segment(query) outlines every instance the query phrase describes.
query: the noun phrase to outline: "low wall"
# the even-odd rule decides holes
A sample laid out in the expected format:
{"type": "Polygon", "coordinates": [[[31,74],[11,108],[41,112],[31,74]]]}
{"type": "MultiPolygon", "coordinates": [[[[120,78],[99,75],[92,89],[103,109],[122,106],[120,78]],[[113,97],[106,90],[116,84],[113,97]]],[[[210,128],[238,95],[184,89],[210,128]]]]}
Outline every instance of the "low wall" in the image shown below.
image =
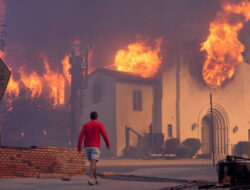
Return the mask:
{"type": "Polygon", "coordinates": [[[34,177],[40,174],[68,174],[74,176],[78,176],[85,175],[85,163],[86,159],[84,149],[80,154],[76,149],[68,148],[48,147],[34,146],[29,148],[11,147],[0,146],[0,178],[15,177],[34,177]]]}

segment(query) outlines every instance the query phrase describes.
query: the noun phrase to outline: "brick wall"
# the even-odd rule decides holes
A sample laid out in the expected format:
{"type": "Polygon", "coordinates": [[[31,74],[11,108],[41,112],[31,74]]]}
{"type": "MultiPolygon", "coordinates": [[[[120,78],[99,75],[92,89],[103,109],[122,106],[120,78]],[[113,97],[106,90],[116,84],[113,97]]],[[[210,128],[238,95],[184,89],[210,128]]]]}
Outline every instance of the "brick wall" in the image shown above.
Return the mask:
{"type": "Polygon", "coordinates": [[[75,176],[85,175],[85,154],[84,149],[80,154],[76,149],[68,148],[49,147],[45,147],[35,146],[30,148],[10,147],[0,146],[0,178],[9,177],[34,177],[40,174],[67,174],[75,176]]]}

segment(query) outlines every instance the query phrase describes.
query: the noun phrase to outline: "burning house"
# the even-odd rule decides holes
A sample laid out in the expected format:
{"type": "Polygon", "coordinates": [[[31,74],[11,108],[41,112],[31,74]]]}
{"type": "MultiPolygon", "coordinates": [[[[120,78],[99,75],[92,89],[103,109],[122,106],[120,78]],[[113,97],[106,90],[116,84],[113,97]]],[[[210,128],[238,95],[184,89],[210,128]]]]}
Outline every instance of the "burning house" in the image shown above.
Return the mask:
{"type": "MultiPolygon", "coordinates": [[[[245,0],[235,1],[161,1],[157,2],[149,1],[139,1],[132,3],[117,1],[107,2],[81,1],[71,1],[74,11],[68,11],[68,2],[61,3],[62,9],[58,9],[57,4],[49,1],[40,1],[36,3],[14,1],[15,3],[0,0],[0,19],[5,22],[1,26],[7,22],[11,37],[6,43],[0,42],[0,55],[12,70],[13,75],[9,83],[5,99],[9,106],[7,111],[11,114],[14,108],[10,105],[19,98],[23,98],[22,89],[29,89],[29,102],[41,97],[45,97],[46,101],[36,104],[37,110],[41,110],[42,105],[49,104],[48,108],[52,113],[63,111],[69,115],[71,106],[71,123],[62,119],[51,119],[54,123],[45,128],[47,121],[39,116],[37,120],[45,123],[37,129],[37,123],[29,120],[15,123],[3,128],[4,137],[11,139],[15,142],[30,137],[28,145],[34,145],[34,136],[41,136],[41,142],[53,143],[58,131],[68,146],[75,146],[82,124],[89,120],[89,112],[95,110],[100,113],[100,119],[106,127],[111,140],[112,150],[112,155],[119,156],[127,145],[126,138],[126,127],[133,129],[139,137],[149,132],[150,124],[154,133],[163,133],[165,139],[176,138],[182,141],[188,138],[199,138],[202,144],[201,153],[211,154],[212,148],[212,135],[216,154],[221,155],[230,154],[233,147],[238,141],[245,141],[249,140],[249,80],[249,67],[242,55],[250,56],[246,52],[249,42],[249,31],[241,33],[249,20],[249,1],[245,0]],[[74,60],[69,47],[81,42],[91,45],[87,56],[83,55],[81,61],[74,60]],[[210,92],[213,96],[213,133],[211,127],[210,92]],[[185,43],[195,40],[195,44],[186,47],[185,43]],[[109,14],[115,9],[117,15],[109,14]],[[75,78],[71,73],[76,73],[75,78]]],[[[29,109],[25,107],[20,109],[19,113],[28,113],[29,109]]],[[[0,38],[5,40],[7,34],[2,31],[0,38]]],[[[3,119],[15,121],[12,116],[3,119]]],[[[53,114],[44,114],[44,119],[48,115],[54,118],[53,114]]]]}
{"type": "MultiPolygon", "coordinates": [[[[111,142],[111,154],[119,156],[122,154],[122,151],[125,147],[125,128],[128,126],[132,128],[140,134],[143,134],[149,131],[149,127],[152,123],[154,115],[157,111],[157,102],[154,102],[154,98],[157,94],[156,89],[160,82],[155,79],[147,78],[146,79],[130,73],[105,69],[97,69],[88,77],[88,88],[85,92],[82,122],[89,120],[89,113],[94,110],[100,114],[99,120],[104,123],[111,142]]],[[[132,142],[134,145],[138,139],[135,138],[132,142]]]]}
{"type": "MultiPolygon", "coordinates": [[[[242,1],[238,4],[225,3],[218,12],[215,18],[211,23],[209,29],[210,33],[205,42],[201,43],[200,51],[204,52],[206,58],[201,73],[204,81],[201,85],[190,73],[189,62],[190,62],[189,55],[190,51],[184,48],[180,48],[175,52],[177,59],[173,59],[172,67],[164,70],[161,74],[160,89],[155,97],[152,85],[147,86],[148,90],[147,93],[145,85],[137,85],[137,82],[132,80],[134,84],[121,83],[119,74],[113,71],[102,70],[94,72],[91,76],[90,88],[86,93],[86,107],[87,113],[83,116],[83,120],[86,120],[88,112],[92,110],[100,111],[100,119],[107,127],[108,132],[111,134],[114,147],[113,154],[119,156],[122,150],[125,146],[125,140],[124,133],[126,125],[130,125],[142,135],[148,131],[147,125],[153,122],[153,131],[163,133],[165,138],[177,138],[182,141],[188,138],[199,138],[202,144],[201,153],[211,155],[213,150],[218,159],[219,158],[232,153],[233,146],[240,141],[246,141],[250,140],[250,120],[249,122],[250,104],[248,97],[250,92],[249,79],[250,66],[245,62],[242,54],[244,50],[244,46],[238,39],[238,33],[249,19],[249,2],[242,1]],[[133,111],[133,96],[138,92],[142,91],[143,103],[143,111],[140,113],[133,111]],[[102,95],[101,89],[110,92],[112,95],[105,97],[111,101],[106,101],[104,94],[102,95]],[[213,97],[213,107],[211,110],[210,101],[211,93],[213,97]],[[94,101],[101,101],[101,95],[104,101],[99,104],[94,101]],[[106,121],[111,117],[111,121],[106,121]],[[212,109],[213,121],[211,116],[212,109]],[[104,84],[106,80],[110,81],[104,84]]],[[[129,45],[126,50],[122,50],[118,51],[112,69],[134,73],[139,75],[144,78],[145,82],[148,81],[147,77],[155,76],[161,62],[160,52],[161,38],[155,41],[155,49],[148,48],[139,43],[129,45]],[[153,65],[149,70],[151,75],[148,75],[143,72],[148,70],[148,65],[153,65]]]]}

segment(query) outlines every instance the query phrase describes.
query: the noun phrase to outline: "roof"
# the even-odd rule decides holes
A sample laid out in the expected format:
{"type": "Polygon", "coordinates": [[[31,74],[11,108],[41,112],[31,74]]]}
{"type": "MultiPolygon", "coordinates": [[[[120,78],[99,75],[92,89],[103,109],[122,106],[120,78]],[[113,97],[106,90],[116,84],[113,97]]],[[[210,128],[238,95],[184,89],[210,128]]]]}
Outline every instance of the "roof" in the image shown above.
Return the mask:
{"type": "Polygon", "coordinates": [[[118,82],[131,83],[150,84],[154,84],[160,82],[160,80],[155,78],[144,78],[138,75],[127,72],[120,71],[107,69],[103,68],[99,68],[101,69],[97,69],[88,76],[90,76],[94,75],[96,73],[101,73],[105,75],[109,76],[113,78],[118,82]]]}

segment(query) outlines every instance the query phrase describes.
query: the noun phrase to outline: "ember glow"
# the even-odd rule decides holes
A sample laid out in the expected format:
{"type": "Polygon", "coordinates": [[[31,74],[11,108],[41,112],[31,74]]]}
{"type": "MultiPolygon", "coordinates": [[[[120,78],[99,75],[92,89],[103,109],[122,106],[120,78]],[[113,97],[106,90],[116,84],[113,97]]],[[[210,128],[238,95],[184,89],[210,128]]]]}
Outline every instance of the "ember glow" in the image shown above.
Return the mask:
{"type": "Polygon", "coordinates": [[[203,66],[202,74],[204,80],[210,87],[214,88],[222,85],[225,80],[231,79],[235,72],[235,67],[243,62],[243,58],[242,53],[245,48],[243,44],[238,40],[238,35],[239,31],[243,28],[244,23],[248,22],[250,17],[250,3],[246,0],[242,0],[237,4],[231,4],[227,3],[223,5],[222,9],[218,12],[214,21],[210,24],[209,29],[210,33],[206,41],[202,43],[201,51],[206,51],[206,60],[203,66]],[[232,17],[240,17],[234,22],[231,21],[232,17]]]}
{"type": "Polygon", "coordinates": [[[163,39],[159,38],[155,40],[155,49],[152,49],[149,45],[148,47],[144,41],[142,41],[131,44],[128,45],[126,50],[122,49],[123,50],[120,50],[116,53],[114,66],[116,70],[121,71],[130,72],[141,76],[145,78],[152,77],[156,74],[160,66],[162,61],[160,57],[159,56],[162,40],[163,39]]]}

